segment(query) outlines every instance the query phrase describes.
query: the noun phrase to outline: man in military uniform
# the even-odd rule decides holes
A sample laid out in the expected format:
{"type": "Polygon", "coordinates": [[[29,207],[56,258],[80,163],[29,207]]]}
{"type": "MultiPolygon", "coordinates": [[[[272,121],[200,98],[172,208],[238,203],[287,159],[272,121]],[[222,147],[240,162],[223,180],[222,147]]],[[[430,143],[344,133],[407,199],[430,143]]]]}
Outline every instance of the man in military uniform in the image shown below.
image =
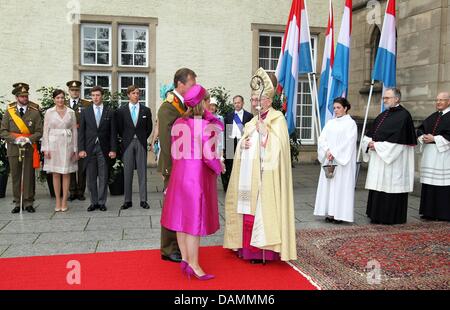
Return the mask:
{"type": "Polygon", "coordinates": [[[40,160],[37,148],[37,143],[42,135],[42,119],[38,108],[34,105],[30,105],[28,97],[29,85],[16,85],[14,93],[16,97],[16,102],[9,106],[3,117],[0,129],[0,137],[6,140],[7,144],[7,154],[9,161],[12,179],[14,200],[16,205],[11,213],[16,213],[20,212],[21,181],[22,168],[22,164],[19,160],[19,151],[18,142],[25,142],[24,167],[23,202],[23,206],[29,212],[36,212],[33,207],[34,195],[34,169],[39,168],[40,160]]]}
{"type": "MultiPolygon", "coordinates": [[[[17,82],[12,85],[13,88],[12,93],[15,97],[16,96],[16,92],[24,87],[28,92],[29,90],[29,84],[22,82],[17,82]]],[[[32,184],[33,198],[35,195],[36,182],[35,177],[35,171],[33,168],[32,177],[32,184]]],[[[41,112],[40,107],[40,105],[32,101],[28,100],[28,106],[32,107],[37,110],[41,112]]],[[[8,104],[8,107],[15,107],[17,103],[17,101],[15,101],[8,104]]]]}
{"type": "MultiPolygon", "coordinates": [[[[158,171],[162,174],[164,181],[164,188],[167,188],[169,181],[172,166],[171,151],[171,131],[173,123],[186,112],[183,96],[196,82],[196,74],[191,70],[187,68],[182,68],[175,73],[174,80],[174,85],[175,89],[171,92],[168,92],[166,98],[160,107],[157,114],[158,120],[158,127],[161,151],[158,163],[158,171]]],[[[161,259],[176,262],[181,262],[181,256],[177,242],[176,233],[161,226],[161,259]]]]}
{"type": "MultiPolygon", "coordinates": [[[[82,82],[75,80],[73,80],[66,83],[69,93],[70,98],[66,101],[66,105],[75,111],[76,118],[77,122],[77,127],[79,127],[80,115],[81,111],[92,103],[90,101],[80,98],[80,89],[82,82]]],[[[70,190],[69,200],[71,201],[77,199],[82,200],[86,200],[84,195],[86,187],[86,170],[82,168],[83,163],[84,159],[80,158],[78,162],[78,171],[71,174],[69,192],[70,190]]]]}

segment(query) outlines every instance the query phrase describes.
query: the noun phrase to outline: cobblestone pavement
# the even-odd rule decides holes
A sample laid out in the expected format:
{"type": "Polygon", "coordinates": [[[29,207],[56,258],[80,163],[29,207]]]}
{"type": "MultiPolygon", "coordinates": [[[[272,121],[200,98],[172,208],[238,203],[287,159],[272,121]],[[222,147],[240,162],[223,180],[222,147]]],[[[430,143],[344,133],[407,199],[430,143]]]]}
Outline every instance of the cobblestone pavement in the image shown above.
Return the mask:
{"type": "MultiPolygon", "coordinates": [[[[148,168],[148,188],[150,209],[146,210],[140,207],[136,173],[134,179],[134,205],[131,209],[120,210],[123,200],[123,196],[109,196],[107,203],[108,210],[104,212],[99,211],[87,212],[86,210],[89,205],[89,197],[84,201],[77,201],[69,202],[69,210],[64,213],[54,211],[54,200],[50,197],[47,184],[37,183],[35,202],[36,213],[11,214],[12,205],[11,184],[8,184],[7,196],[0,200],[0,257],[18,257],[78,253],[86,253],[152,249],[159,249],[160,231],[160,220],[162,200],[162,179],[157,173],[155,168],[148,168]]],[[[365,214],[367,191],[363,189],[365,178],[365,171],[361,172],[355,199],[355,222],[351,224],[344,224],[338,225],[326,223],[322,218],[314,217],[313,212],[316,189],[320,167],[312,164],[297,164],[293,171],[296,225],[297,229],[312,228],[340,229],[352,225],[368,225],[369,222],[365,214]]],[[[201,245],[221,245],[223,241],[224,207],[224,193],[220,183],[219,187],[219,203],[221,228],[216,234],[202,239],[201,245]]],[[[420,221],[418,212],[420,197],[409,195],[408,223],[420,221]]]]}

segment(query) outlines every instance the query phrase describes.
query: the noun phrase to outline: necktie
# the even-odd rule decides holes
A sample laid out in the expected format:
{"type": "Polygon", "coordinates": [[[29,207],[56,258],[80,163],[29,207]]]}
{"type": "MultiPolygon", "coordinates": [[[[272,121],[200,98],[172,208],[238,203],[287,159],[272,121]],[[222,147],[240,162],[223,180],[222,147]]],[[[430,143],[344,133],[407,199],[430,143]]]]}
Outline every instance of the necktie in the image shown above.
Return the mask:
{"type": "Polygon", "coordinates": [[[100,124],[101,115],[101,112],[100,107],[96,107],[97,111],[96,112],[96,118],[95,116],[96,120],[97,126],[98,128],[100,124]]]}
{"type": "Polygon", "coordinates": [[[73,100],[72,110],[76,105],[76,100],[73,100]]]}
{"type": "Polygon", "coordinates": [[[440,122],[441,118],[443,114],[442,111],[439,111],[438,116],[435,123],[432,133],[433,137],[435,135],[437,128],[440,122]]]}
{"type": "Polygon", "coordinates": [[[136,109],[136,105],[133,105],[132,108],[132,112],[131,114],[134,125],[135,127],[137,123],[137,116],[136,109]]]}
{"type": "Polygon", "coordinates": [[[19,113],[22,118],[24,114],[24,109],[22,107],[19,109],[19,113]]]}

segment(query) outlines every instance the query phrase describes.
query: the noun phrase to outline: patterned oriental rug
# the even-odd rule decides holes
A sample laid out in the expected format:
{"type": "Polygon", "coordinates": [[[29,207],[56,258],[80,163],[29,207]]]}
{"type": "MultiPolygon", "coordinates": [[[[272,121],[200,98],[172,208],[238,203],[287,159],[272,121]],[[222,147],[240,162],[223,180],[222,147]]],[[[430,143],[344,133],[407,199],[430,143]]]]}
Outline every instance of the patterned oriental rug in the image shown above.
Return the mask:
{"type": "Polygon", "coordinates": [[[434,290],[450,290],[450,223],[442,222],[424,222],[420,223],[392,226],[374,225],[339,229],[315,230],[301,230],[297,232],[297,240],[298,260],[292,263],[296,267],[322,289],[333,290],[347,289],[366,290],[376,289],[383,290],[403,290],[407,289],[434,290]]]}

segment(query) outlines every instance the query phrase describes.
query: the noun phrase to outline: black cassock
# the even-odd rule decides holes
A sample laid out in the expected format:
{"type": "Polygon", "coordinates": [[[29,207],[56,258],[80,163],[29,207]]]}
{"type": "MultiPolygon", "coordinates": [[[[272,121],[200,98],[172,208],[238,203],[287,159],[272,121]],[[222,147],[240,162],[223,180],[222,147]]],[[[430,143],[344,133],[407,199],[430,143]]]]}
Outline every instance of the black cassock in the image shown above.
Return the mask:
{"type": "MultiPolygon", "coordinates": [[[[376,142],[387,142],[406,145],[417,145],[417,139],[411,115],[405,108],[400,105],[389,109],[378,115],[374,122],[372,128],[365,134],[376,142]]],[[[372,223],[381,224],[401,224],[405,223],[407,219],[408,199],[408,193],[389,193],[373,190],[369,190],[366,214],[370,218],[372,223]]]]}
{"type": "MultiPolygon", "coordinates": [[[[422,183],[420,208],[419,212],[424,218],[450,221],[450,186],[441,186],[422,183]]],[[[439,112],[435,112],[425,119],[422,124],[418,127],[417,134],[419,136],[426,134],[432,134],[434,137],[439,135],[449,141],[450,141],[450,111],[440,117],[439,112]]],[[[445,174],[448,175],[448,171],[435,171],[437,178],[441,177],[445,174]]]]}

